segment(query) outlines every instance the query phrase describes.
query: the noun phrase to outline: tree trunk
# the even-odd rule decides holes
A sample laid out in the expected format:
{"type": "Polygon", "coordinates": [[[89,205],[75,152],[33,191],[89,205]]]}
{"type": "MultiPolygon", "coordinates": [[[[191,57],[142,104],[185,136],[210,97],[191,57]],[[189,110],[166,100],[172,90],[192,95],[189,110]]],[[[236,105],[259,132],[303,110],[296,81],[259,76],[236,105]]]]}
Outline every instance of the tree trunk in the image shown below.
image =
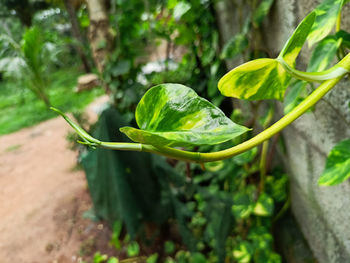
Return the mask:
{"type": "Polygon", "coordinates": [[[76,39],[77,43],[76,48],[79,55],[83,64],[84,69],[86,73],[92,72],[90,66],[88,62],[88,59],[82,47],[83,43],[84,43],[84,39],[81,33],[80,27],[77,19],[75,9],[71,0],[64,0],[64,4],[66,9],[68,13],[71,24],[72,32],[73,37],[76,39]]]}
{"type": "Polygon", "coordinates": [[[106,4],[106,0],[87,0],[90,21],[89,32],[89,38],[94,60],[96,65],[99,72],[102,73],[106,62],[106,58],[112,49],[113,43],[113,37],[109,29],[109,24],[107,11],[106,4]]]}

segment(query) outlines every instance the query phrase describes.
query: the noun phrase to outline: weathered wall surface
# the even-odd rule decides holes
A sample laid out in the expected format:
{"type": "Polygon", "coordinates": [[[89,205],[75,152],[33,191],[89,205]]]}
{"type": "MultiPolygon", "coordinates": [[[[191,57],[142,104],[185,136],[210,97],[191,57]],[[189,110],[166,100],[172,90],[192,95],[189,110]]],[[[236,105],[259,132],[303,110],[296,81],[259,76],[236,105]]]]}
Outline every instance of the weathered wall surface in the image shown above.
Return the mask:
{"type": "MultiPolygon", "coordinates": [[[[341,83],[322,100],[317,105],[314,111],[301,117],[283,132],[286,145],[287,152],[283,158],[290,175],[292,204],[292,210],[315,256],[320,263],[341,263],[350,262],[350,184],[349,180],[338,186],[328,187],[319,187],[317,181],[324,168],[327,155],[333,146],[339,141],[350,137],[350,111],[349,107],[350,97],[350,80],[341,83]]],[[[272,13],[264,28],[265,32],[264,42],[273,55],[277,55],[294,29],[304,16],[314,8],[321,0],[275,0],[272,13]]],[[[343,11],[343,18],[342,27],[350,31],[350,10],[349,5],[343,11]]],[[[301,54],[298,63],[302,69],[308,61],[309,51],[307,50],[301,54]]]]}
{"type": "MultiPolygon", "coordinates": [[[[317,181],[324,168],[327,155],[334,145],[339,141],[350,137],[350,111],[348,105],[350,101],[350,81],[343,81],[321,101],[317,105],[314,111],[303,116],[296,121],[288,128],[283,133],[288,153],[284,157],[285,163],[291,177],[292,210],[316,258],[322,263],[335,263],[350,262],[350,210],[346,208],[350,206],[350,182],[346,181],[342,185],[331,187],[319,187],[317,181]]],[[[277,54],[295,27],[320,1],[302,0],[277,0],[271,17],[266,26],[266,42],[270,50],[277,54]]],[[[343,12],[343,27],[350,30],[350,11],[347,7],[343,12]]],[[[309,51],[307,50],[302,53],[298,62],[301,67],[308,62],[309,51]]]]}

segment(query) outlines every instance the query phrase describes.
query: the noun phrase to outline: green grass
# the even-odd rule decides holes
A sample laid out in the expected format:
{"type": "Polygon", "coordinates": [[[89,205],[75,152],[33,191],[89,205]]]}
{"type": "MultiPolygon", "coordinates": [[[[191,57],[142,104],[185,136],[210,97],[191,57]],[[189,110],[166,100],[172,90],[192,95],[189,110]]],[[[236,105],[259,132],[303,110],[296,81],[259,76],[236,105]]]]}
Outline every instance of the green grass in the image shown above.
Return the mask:
{"type": "MultiPolygon", "coordinates": [[[[57,116],[57,114],[47,108],[44,103],[35,97],[30,91],[16,83],[12,82],[2,81],[0,84],[0,135],[7,134],[18,130],[22,128],[31,126],[43,121],[57,116]]],[[[52,106],[60,109],[63,111],[68,112],[80,111],[97,97],[104,93],[101,88],[96,88],[90,91],[86,91],[79,93],[74,93],[74,88],[76,84],[78,76],[83,74],[74,68],[68,68],[70,69],[60,70],[54,73],[50,77],[50,84],[47,90],[52,106]]]]}

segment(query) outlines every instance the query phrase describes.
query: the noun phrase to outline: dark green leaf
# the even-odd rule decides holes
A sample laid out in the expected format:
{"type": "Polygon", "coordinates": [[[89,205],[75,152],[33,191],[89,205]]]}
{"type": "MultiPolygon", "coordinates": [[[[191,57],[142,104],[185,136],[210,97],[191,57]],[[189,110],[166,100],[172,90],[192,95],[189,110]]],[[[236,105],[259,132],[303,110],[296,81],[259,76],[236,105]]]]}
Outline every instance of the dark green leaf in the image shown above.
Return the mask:
{"type": "Polygon", "coordinates": [[[342,30],[341,30],[335,34],[338,39],[342,39],[342,45],[345,46],[345,47],[350,49],[350,33],[346,31],[342,30]]]}
{"type": "Polygon", "coordinates": [[[261,2],[255,11],[253,15],[253,22],[258,26],[260,26],[264,19],[268,14],[271,7],[274,1],[275,0],[262,0],[261,2]]]}
{"type": "Polygon", "coordinates": [[[240,135],[248,130],[248,128],[235,124],[228,118],[224,114],[221,110],[206,100],[200,97],[191,89],[183,85],[177,84],[163,84],[151,88],[143,97],[139,103],[136,110],[136,120],[140,129],[125,127],[119,129],[134,141],[153,145],[168,146],[209,145],[224,142],[240,135]]]}
{"type": "Polygon", "coordinates": [[[327,160],[325,169],[319,179],[319,185],[329,186],[336,185],[341,183],[350,177],[350,140],[344,140],[336,145],[331,151],[329,155],[327,160]]]}
{"type": "Polygon", "coordinates": [[[314,11],[317,15],[313,26],[308,37],[308,42],[309,46],[313,45],[317,42],[326,37],[331,31],[335,25],[338,15],[341,9],[344,4],[344,0],[326,0],[316,7],[314,11]]]}
{"type": "Polygon", "coordinates": [[[282,100],[286,88],[290,78],[289,77],[280,63],[273,59],[258,59],[246,63],[232,70],[222,77],[218,83],[218,87],[221,93],[225,96],[251,100],[272,99],[277,99],[282,100]]]}

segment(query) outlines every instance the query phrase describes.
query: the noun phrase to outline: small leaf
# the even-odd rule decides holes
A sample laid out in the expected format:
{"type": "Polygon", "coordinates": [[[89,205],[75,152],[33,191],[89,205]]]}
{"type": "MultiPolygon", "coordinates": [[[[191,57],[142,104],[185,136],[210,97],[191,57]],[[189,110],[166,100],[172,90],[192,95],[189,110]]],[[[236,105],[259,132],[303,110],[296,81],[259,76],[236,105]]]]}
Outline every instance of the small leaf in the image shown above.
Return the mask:
{"type": "Polygon", "coordinates": [[[190,4],[183,1],[181,2],[180,2],[174,7],[174,11],[173,15],[176,21],[177,20],[178,20],[186,13],[191,9],[191,5],[190,4]]]}
{"type": "Polygon", "coordinates": [[[263,226],[259,226],[255,227],[252,227],[249,231],[248,235],[248,239],[252,242],[255,248],[262,249],[268,249],[272,247],[273,243],[273,237],[269,229],[263,226]]]}
{"type": "Polygon", "coordinates": [[[324,171],[319,179],[319,185],[329,186],[336,185],[341,183],[350,177],[350,140],[344,140],[337,144],[331,151],[327,159],[326,166],[324,171]]]}
{"type": "Polygon", "coordinates": [[[314,11],[317,15],[313,26],[308,37],[308,41],[309,47],[313,46],[317,42],[326,37],[331,31],[334,27],[337,19],[338,14],[341,12],[341,9],[344,4],[344,0],[326,0],[316,7],[314,11]]]}
{"type": "Polygon", "coordinates": [[[254,210],[254,214],[260,216],[270,216],[273,214],[274,208],[274,203],[272,198],[266,194],[264,193],[262,193],[259,197],[255,205],[254,210]]]}
{"type": "Polygon", "coordinates": [[[118,258],[114,257],[112,257],[108,259],[107,263],[119,263],[119,262],[118,258]]]}
{"type": "Polygon", "coordinates": [[[239,219],[243,219],[249,217],[253,210],[253,204],[251,196],[247,193],[238,193],[234,195],[233,199],[232,212],[234,216],[237,220],[239,219]]]}
{"type": "Polygon", "coordinates": [[[298,26],[291,37],[289,39],[280,53],[278,57],[281,57],[289,66],[294,67],[296,59],[307,38],[310,31],[314,23],[316,17],[315,12],[311,12],[308,16],[306,16],[303,20],[298,26]]]}
{"type": "Polygon", "coordinates": [[[255,147],[238,155],[234,157],[233,158],[233,162],[241,166],[248,163],[252,162],[256,156],[258,152],[258,151],[257,147],[255,147]]]}
{"type": "Polygon", "coordinates": [[[172,254],[175,250],[175,246],[174,242],[170,241],[166,241],[164,245],[164,250],[166,254],[172,254]]]}
{"type": "Polygon", "coordinates": [[[137,256],[138,256],[140,252],[140,248],[138,243],[135,241],[134,241],[130,243],[127,248],[127,252],[128,256],[132,257],[137,256]]]}
{"type": "Polygon", "coordinates": [[[223,48],[222,52],[220,56],[222,59],[233,58],[234,58],[245,50],[248,46],[249,42],[247,36],[247,35],[240,33],[234,36],[227,42],[223,48]]]}
{"type": "Polygon", "coordinates": [[[194,252],[196,253],[192,253],[190,258],[189,263],[206,263],[207,261],[206,257],[201,253],[199,252],[194,252]]]}
{"type": "Polygon", "coordinates": [[[200,145],[208,145],[221,143],[234,138],[249,130],[248,128],[235,124],[228,118],[224,114],[221,110],[206,100],[200,97],[191,89],[183,85],[177,84],[163,84],[151,88],[143,97],[139,103],[136,110],[136,122],[142,130],[130,127],[124,127],[119,129],[134,141],[142,143],[160,146],[177,146],[200,145]]]}
{"type": "Polygon", "coordinates": [[[247,263],[251,262],[251,259],[253,255],[254,251],[253,247],[249,242],[245,241],[243,241],[238,244],[233,251],[233,256],[236,261],[240,263],[247,263]]]}
{"type": "Polygon", "coordinates": [[[332,63],[335,57],[336,57],[337,51],[340,46],[343,40],[339,39],[338,40],[334,37],[328,37],[319,42],[318,44],[314,50],[311,57],[307,71],[311,72],[315,72],[322,71],[328,68],[332,63]]]}
{"type": "Polygon", "coordinates": [[[221,93],[225,96],[233,97],[241,99],[255,100],[270,99],[277,99],[282,100],[286,88],[290,78],[287,75],[280,63],[273,59],[258,59],[246,63],[237,67],[226,74],[221,78],[218,84],[218,87],[221,93]]]}
{"type": "Polygon", "coordinates": [[[297,106],[303,99],[303,98],[302,94],[305,92],[306,88],[307,82],[300,80],[295,80],[290,86],[287,95],[285,96],[283,104],[284,104],[284,114],[287,114],[297,106]]]}
{"type": "Polygon", "coordinates": [[[147,258],[146,263],[157,263],[158,258],[158,254],[156,253],[153,254],[147,258]]]}
{"type": "Polygon", "coordinates": [[[335,34],[338,39],[342,39],[342,45],[345,47],[350,49],[350,33],[346,31],[342,30],[341,30],[335,34]]]}
{"type": "Polygon", "coordinates": [[[262,0],[258,7],[256,9],[253,15],[253,21],[255,25],[260,26],[264,19],[267,15],[268,14],[271,7],[274,1],[275,0],[262,0]]]}

